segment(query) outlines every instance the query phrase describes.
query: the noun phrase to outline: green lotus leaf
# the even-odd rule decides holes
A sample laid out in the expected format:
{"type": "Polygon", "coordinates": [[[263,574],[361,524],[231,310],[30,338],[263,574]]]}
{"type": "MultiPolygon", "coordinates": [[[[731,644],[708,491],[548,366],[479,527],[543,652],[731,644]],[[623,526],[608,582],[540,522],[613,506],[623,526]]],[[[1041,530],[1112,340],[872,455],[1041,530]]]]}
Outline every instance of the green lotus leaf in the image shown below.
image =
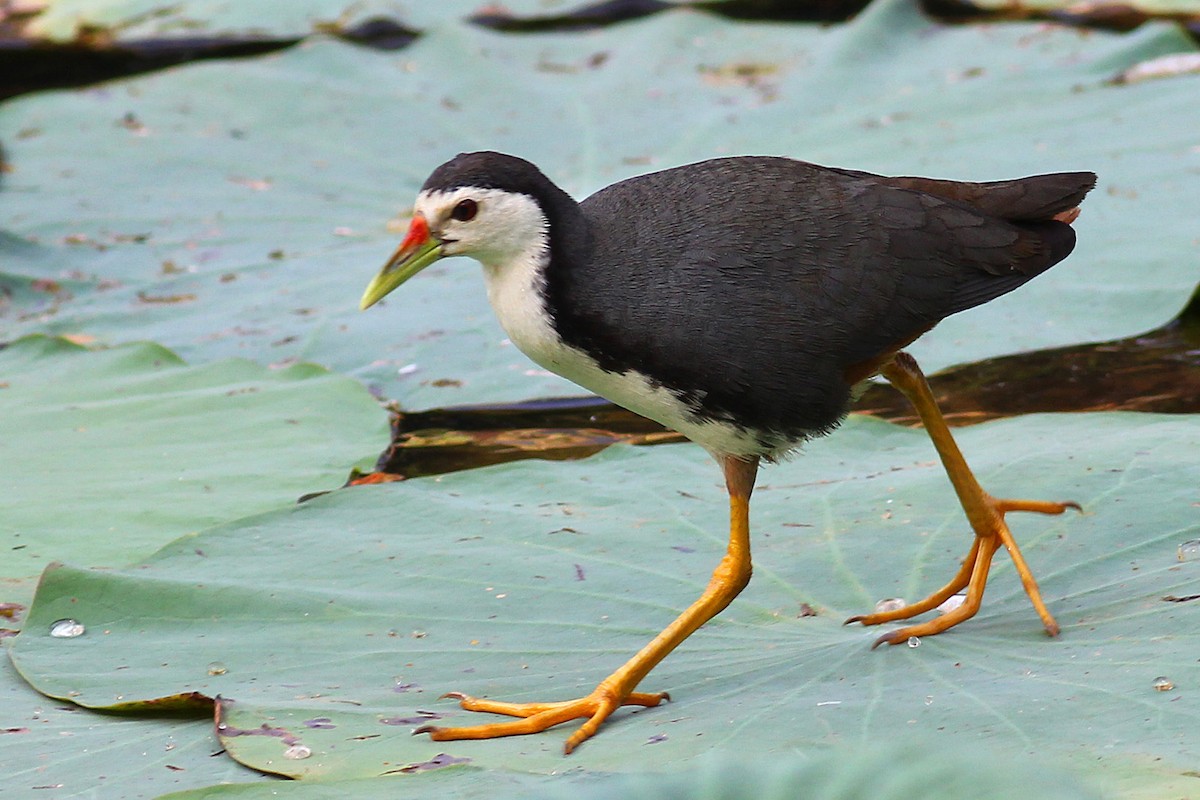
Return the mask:
{"type": "MultiPolygon", "coordinates": [[[[381,416],[364,392],[302,362],[319,362],[415,407],[575,392],[508,347],[488,308],[474,264],[439,264],[367,315],[356,312],[358,295],[401,236],[396,223],[430,168],[459,150],[491,147],[529,156],[578,197],[627,175],[726,153],[777,153],[876,171],[986,179],[1060,169],[1096,169],[1102,179],[1077,224],[1081,242],[1073,258],[1012,296],[948,321],[916,347],[927,369],[1030,347],[1112,339],[1163,324],[1194,287],[1195,74],[1121,85],[1112,79],[1158,56],[1197,53],[1180,28],[1160,23],[1123,35],[1037,24],[942,26],[899,0],[878,2],[850,24],[828,27],[733,22],[682,9],[584,34],[501,35],[460,21],[478,8],[455,1],[382,10],[425,34],[393,54],[317,38],[274,56],[193,65],[85,89],[29,95],[0,105],[0,137],[7,151],[0,253],[0,343],[47,331],[105,345],[157,341],[95,352],[27,338],[0,352],[0,534],[5,542],[3,599],[24,598],[26,578],[54,557],[78,566],[50,569],[12,655],[31,682],[63,703],[36,697],[7,669],[0,674],[0,748],[8,789],[41,797],[129,796],[254,778],[219,749],[263,771],[325,780],[205,789],[202,796],[535,796],[535,792],[623,792],[645,780],[660,795],[731,747],[791,770],[798,756],[818,765],[864,750],[907,763],[919,780],[930,737],[987,788],[990,779],[960,744],[981,744],[1003,764],[1056,763],[1123,797],[1185,797],[1195,792],[1195,561],[1177,559],[1181,543],[1195,539],[1195,419],[1108,415],[1022,420],[969,430],[961,438],[991,491],[1079,499],[1088,515],[1013,521],[1064,634],[1046,641],[1006,562],[998,563],[983,613],[963,627],[915,647],[867,652],[875,633],[836,625],[884,596],[916,597],[944,581],[967,545],[961,517],[921,435],[858,420],[793,463],[765,472],[755,499],[757,579],[727,613],[693,637],[646,682],[676,698],[662,709],[622,714],[568,761],[559,756],[563,729],[520,740],[436,746],[391,722],[434,714],[470,719],[437,695],[454,688],[516,700],[585,692],[698,593],[723,545],[723,502],[714,467],[695,449],[619,450],[582,465],[527,464],[343,493],[292,509],[296,495],[329,486],[385,441],[381,416]],[[135,716],[190,695],[227,698],[221,710],[235,730],[301,729],[310,758],[284,758],[276,735],[214,736],[212,723],[135,716]],[[137,568],[97,571],[78,567],[123,564],[182,534],[257,512],[270,512],[182,539],[137,568]],[[78,616],[87,633],[67,640],[47,636],[53,622],[78,616]],[[68,700],[128,715],[68,711],[68,700]]],[[[60,40],[93,23],[121,40],[149,36],[303,36],[330,19],[353,25],[379,6],[163,4],[53,1],[36,23],[60,40]]],[[[566,4],[506,2],[516,14],[559,13],[566,4]]]]}
{"type": "Polygon", "coordinates": [[[203,63],[79,91],[32,95],[0,105],[0,136],[9,147],[7,237],[0,241],[0,286],[15,296],[0,308],[0,338],[36,331],[89,335],[109,344],[144,338],[161,342],[192,363],[242,355],[264,363],[310,360],[366,380],[410,408],[573,393],[573,386],[532,366],[509,345],[487,306],[477,267],[464,260],[440,263],[368,314],[357,311],[358,297],[402,235],[388,220],[405,211],[430,169],[458,151],[493,147],[530,157],[577,197],[635,173],[730,153],[776,153],[875,171],[986,180],[1061,169],[1093,169],[1102,176],[1077,225],[1080,243],[1072,258],[1013,295],[949,320],[915,347],[927,369],[1014,351],[1128,336],[1164,323],[1181,308],[1196,281],[1191,209],[1198,187],[1192,131],[1200,127],[1197,74],[1117,86],[1110,78],[1157,55],[1196,53],[1196,44],[1177,26],[1157,23],[1124,35],[1039,24],[953,26],[932,22],[904,0],[881,0],[848,24],[829,27],[737,22],[681,8],[594,32],[517,35],[446,21],[397,54],[321,39],[265,58],[203,63]]]}
{"type": "Polygon", "coordinates": [[[213,756],[221,749],[212,736],[212,722],[166,716],[101,715],[83,712],[73,704],[56,702],[38,694],[19,677],[6,657],[0,660],[0,762],[4,770],[4,794],[16,797],[84,798],[153,797],[161,793],[225,783],[274,782],[230,759],[213,756]]]}
{"type": "Polygon", "coordinates": [[[384,414],[360,384],[310,364],[272,371],[245,360],[225,360],[191,368],[161,346],[140,343],[95,352],[61,339],[32,336],[0,349],[0,426],[0,486],[0,539],[5,555],[0,561],[0,578],[36,576],[54,558],[95,566],[117,567],[145,557],[169,541],[218,523],[289,504],[306,492],[339,486],[350,468],[387,438],[384,414]]]}
{"type": "Polygon", "coordinates": [[[1194,512],[1198,419],[1130,414],[1025,417],[968,428],[959,437],[986,488],[999,495],[1075,499],[1086,512],[1055,517],[1013,515],[1012,524],[1064,633],[1048,640],[1006,559],[998,559],[982,613],[953,631],[910,647],[868,648],[880,631],[840,624],[885,597],[919,598],[949,578],[970,541],[962,516],[924,434],[859,417],[791,462],[764,470],[754,501],[756,579],[727,611],[687,641],[645,681],[646,690],[669,689],[673,702],[654,709],[620,712],[567,761],[560,751],[568,726],[538,735],[483,742],[433,742],[409,732],[420,724],[483,721],[438,696],[452,690],[519,701],[563,699],[586,692],[699,594],[724,547],[725,504],[716,468],[698,447],[615,448],[582,463],[529,462],[349,491],[215,528],[171,545],[135,568],[103,572],[56,565],[46,571],[23,631],[9,648],[16,667],[39,691],[92,708],[131,711],[144,701],[193,692],[220,700],[220,742],[235,759],[266,772],[322,781],[388,775],[401,786],[433,764],[546,774],[568,771],[595,774],[688,770],[708,755],[731,748],[765,758],[933,739],[949,747],[976,744],[1006,763],[1034,755],[1136,798],[1188,785],[1195,758],[1192,687],[1200,685],[1194,603],[1177,601],[1194,593],[1198,560],[1179,560],[1180,545],[1200,535],[1194,512]],[[86,626],[82,636],[56,639],[49,630],[64,617],[86,626]],[[1171,679],[1173,691],[1155,690],[1160,675],[1171,679]]]}
{"type": "Polygon", "coordinates": [[[600,775],[567,772],[551,777],[459,767],[386,780],[361,780],[262,785],[221,786],[169,794],[162,800],[253,800],[283,796],[293,800],[358,800],[417,797],[421,791],[468,800],[539,800],[611,798],[693,800],[794,800],[797,796],[817,800],[957,800],[963,797],[1002,800],[1025,794],[1045,800],[1096,800],[1103,795],[1085,786],[1070,775],[1028,759],[1018,764],[1001,764],[985,752],[931,741],[918,745],[880,745],[869,749],[842,747],[810,757],[794,754],[768,760],[743,753],[725,753],[701,759],[694,769],[682,772],[600,775]]]}

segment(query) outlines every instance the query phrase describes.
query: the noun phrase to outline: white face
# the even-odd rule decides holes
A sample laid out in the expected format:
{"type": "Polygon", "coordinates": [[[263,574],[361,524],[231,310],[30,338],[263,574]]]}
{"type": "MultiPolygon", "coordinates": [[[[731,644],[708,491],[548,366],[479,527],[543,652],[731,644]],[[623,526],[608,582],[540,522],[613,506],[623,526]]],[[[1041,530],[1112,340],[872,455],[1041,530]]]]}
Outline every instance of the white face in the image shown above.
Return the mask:
{"type": "Polygon", "coordinates": [[[417,198],[413,211],[424,216],[432,234],[443,242],[441,253],[445,256],[463,255],[474,258],[491,270],[501,269],[514,263],[538,260],[548,247],[548,222],[537,203],[530,196],[498,190],[463,187],[448,191],[422,191],[417,198]]]}

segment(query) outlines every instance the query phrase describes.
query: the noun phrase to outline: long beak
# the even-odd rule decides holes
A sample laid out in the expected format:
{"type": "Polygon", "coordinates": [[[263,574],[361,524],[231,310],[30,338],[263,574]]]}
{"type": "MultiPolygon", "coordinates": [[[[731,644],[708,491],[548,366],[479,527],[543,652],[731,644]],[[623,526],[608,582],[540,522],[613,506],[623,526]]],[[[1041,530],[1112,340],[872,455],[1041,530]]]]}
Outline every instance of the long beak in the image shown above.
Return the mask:
{"type": "Polygon", "coordinates": [[[442,257],[442,242],[431,234],[428,224],[424,216],[418,213],[413,218],[405,238],[378,275],[371,281],[364,293],[360,302],[360,308],[365,310],[422,270],[442,257]]]}

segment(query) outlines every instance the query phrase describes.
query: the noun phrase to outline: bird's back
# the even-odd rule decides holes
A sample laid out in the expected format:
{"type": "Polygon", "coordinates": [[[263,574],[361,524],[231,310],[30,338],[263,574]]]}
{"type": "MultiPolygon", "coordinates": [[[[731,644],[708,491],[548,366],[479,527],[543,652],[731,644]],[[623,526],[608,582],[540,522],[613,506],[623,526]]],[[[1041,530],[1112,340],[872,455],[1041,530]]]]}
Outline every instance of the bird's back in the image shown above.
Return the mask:
{"type": "Polygon", "coordinates": [[[986,184],[885,177],[822,167],[788,159],[745,157],[704,162],[622,181],[591,196],[580,205],[592,233],[587,250],[549,264],[545,295],[560,335],[612,372],[632,368],[654,378],[695,408],[697,417],[732,420],[786,442],[830,429],[844,415],[852,382],[870,374],[872,361],[902,347],[945,317],[1009,292],[1067,256],[1075,243],[1070,226],[1053,218],[1076,206],[1096,179],[1089,173],[1068,173],[986,184]]]}

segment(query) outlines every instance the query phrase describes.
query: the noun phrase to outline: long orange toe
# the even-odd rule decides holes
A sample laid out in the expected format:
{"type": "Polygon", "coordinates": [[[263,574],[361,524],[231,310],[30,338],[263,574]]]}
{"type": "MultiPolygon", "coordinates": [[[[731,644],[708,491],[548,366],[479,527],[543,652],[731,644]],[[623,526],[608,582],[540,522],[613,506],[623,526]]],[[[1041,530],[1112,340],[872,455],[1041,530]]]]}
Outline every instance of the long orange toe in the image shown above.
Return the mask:
{"type": "Polygon", "coordinates": [[[413,730],[414,734],[426,733],[436,741],[487,739],[541,732],[553,726],[575,719],[585,719],[584,724],[567,739],[563,750],[568,754],[597,731],[602,723],[618,708],[625,705],[653,707],[670,698],[667,693],[649,693],[631,692],[621,699],[602,684],[589,695],[575,700],[545,703],[509,703],[473,697],[455,691],[444,696],[459,698],[461,708],[466,710],[500,714],[519,718],[510,721],[458,727],[423,726],[413,730]]]}
{"type": "Polygon", "coordinates": [[[980,504],[990,513],[983,515],[986,521],[983,535],[977,533],[969,552],[957,574],[943,587],[922,600],[893,610],[851,617],[846,623],[858,622],[864,625],[872,625],[910,618],[938,608],[956,593],[965,590],[965,597],[960,605],[931,620],[892,631],[880,637],[873,643],[872,648],[885,644],[893,645],[905,642],[910,638],[933,635],[944,631],[974,616],[980,608],[992,560],[1002,545],[1011,557],[1024,588],[1041,619],[1048,636],[1059,634],[1059,627],[1042,600],[1038,586],[1004,519],[1005,512],[1022,511],[1059,515],[1069,508],[1079,509],[1079,505],[1072,502],[1062,502],[998,499],[981,492],[980,504]]]}

